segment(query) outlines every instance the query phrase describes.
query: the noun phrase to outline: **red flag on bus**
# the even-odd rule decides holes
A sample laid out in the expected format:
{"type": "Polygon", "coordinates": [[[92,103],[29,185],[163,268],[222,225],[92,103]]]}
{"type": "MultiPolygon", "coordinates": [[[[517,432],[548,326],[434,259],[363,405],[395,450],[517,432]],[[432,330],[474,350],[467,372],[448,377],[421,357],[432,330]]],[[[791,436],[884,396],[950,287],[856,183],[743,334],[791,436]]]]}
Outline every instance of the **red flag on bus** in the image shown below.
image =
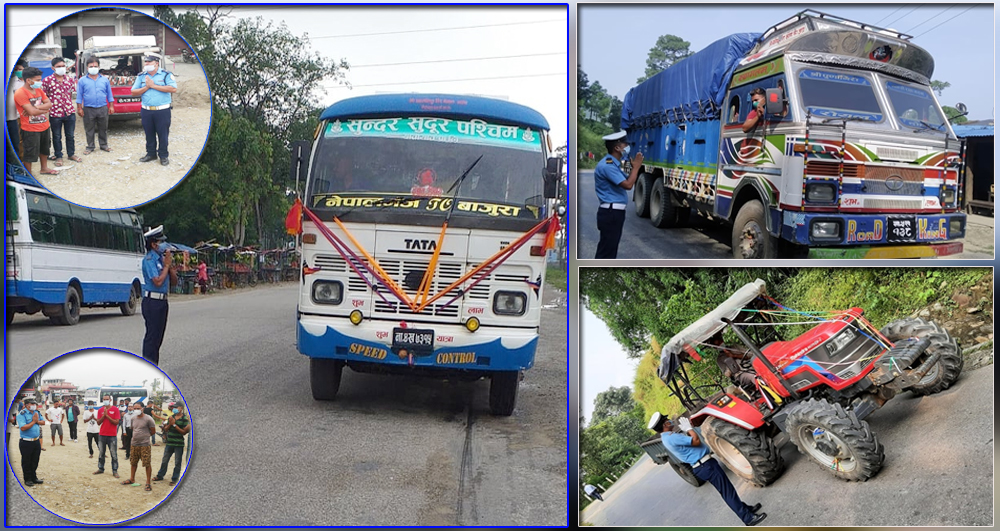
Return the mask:
{"type": "Polygon", "coordinates": [[[298,197],[295,201],[286,217],[285,224],[287,233],[290,235],[297,235],[301,233],[302,229],[302,203],[298,197]]]}

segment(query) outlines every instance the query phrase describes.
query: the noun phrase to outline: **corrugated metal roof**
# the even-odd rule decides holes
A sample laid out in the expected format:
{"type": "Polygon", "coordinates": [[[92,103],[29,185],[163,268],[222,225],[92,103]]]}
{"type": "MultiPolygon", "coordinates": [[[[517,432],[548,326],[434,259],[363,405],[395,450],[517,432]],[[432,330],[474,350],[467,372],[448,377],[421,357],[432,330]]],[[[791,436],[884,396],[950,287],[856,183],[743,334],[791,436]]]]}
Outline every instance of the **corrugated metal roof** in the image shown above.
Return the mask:
{"type": "Polygon", "coordinates": [[[970,137],[983,137],[994,136],[994,125],[952,125],[952,128],[956,135],[961,138],[970,137]]]}

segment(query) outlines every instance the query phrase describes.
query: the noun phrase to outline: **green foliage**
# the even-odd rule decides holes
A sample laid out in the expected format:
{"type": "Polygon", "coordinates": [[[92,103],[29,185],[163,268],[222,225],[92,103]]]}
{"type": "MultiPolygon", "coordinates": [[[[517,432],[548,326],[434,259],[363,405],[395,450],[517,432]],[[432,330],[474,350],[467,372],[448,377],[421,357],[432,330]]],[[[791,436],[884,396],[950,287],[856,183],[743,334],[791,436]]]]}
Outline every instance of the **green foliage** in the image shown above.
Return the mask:
{"type": "Polygon", "coordinates": [[[944,90],[951,86],[950,82],[937,80],[933,80],[929,83],[931,87],[938,97],[941,97],[944,90]]]}
{"type": "Polygon", "coordinates": [[[666,34],[659,37],[654,45],[649,51],[646,63],[645,75],[637,79],[636,84],[641,83],[647,79],[671,66],[681,60],[693,54],[690,48],[690,42],[684,40],[674,35],[666,34]]]}
{"type": "Polygon", "coordinates": [[[566,270],[562,267],[548,266],[546,272],[546,283],[564,292],[566,291],[566,270]]]}
{"type": "Polygon", "coordinates": [[[942,110],[944,111],[946,117],[951,124],[962,124],[968,122],[968,118],[955,108],[950,106],[942,106],[942,110]]]}
{"type": "Polygon", "coordinates": [[[587,474],[587,482],[596,485],[608,477],[611,473],[632,462],[642,451],[637,444],[648,439],[648,431],[640,418],[632,414],[623,414],[610,418],[581,430],[580,439],[581,465],[587,474]]]}
{"type": "Polygon", "coordinates": [[[594,410],[590,425],[595,425],[612,417],[632,412],[635,408],[637,404],[633,399],[631,389],[627,386],[620,387],[612,387],[605,391],[598,394],[594,401],[594,410]]]}

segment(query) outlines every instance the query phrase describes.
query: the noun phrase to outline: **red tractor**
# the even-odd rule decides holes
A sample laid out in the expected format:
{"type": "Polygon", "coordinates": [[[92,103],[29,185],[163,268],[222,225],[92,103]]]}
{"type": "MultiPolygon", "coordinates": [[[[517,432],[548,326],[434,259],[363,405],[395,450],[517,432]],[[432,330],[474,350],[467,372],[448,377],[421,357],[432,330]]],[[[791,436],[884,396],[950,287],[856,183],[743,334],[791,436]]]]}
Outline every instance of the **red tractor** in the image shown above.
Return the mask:
{"type": "Polygon", "coordinates": [[[900,319],[877,330],[864,316],[860,307],[838,312],[808,313],[787,309],[765,295],[765,281],[759,280],[744,286],[722,304],[672,338],[663,348],[658,375],[681,401],[693,426],[700,426],[706,441],[718,459],[739,476],[762,487],[778,479],[785,466],[773,438],[783,431],[801,452],[837,477],[847,480],[864,481],[878,473],[884,462],[884,449],[864,419],[898,393],[909,391],[917,395],[934,394],[951,386],[960,375],[964,361],[957,343],[939,324],[916,318],[900,319]],[[728,328],[746,348],[745,369],[754,371],[753,384],[692,386],[685,364],[700,360],[699,349],[716,348],[707,341],[728,328]],[[817,324],[800,336],[786,340],[781,334],[791,324],[810,324],[817,324]],[[781,322],[790,316],[794,322],[781,322]]]}

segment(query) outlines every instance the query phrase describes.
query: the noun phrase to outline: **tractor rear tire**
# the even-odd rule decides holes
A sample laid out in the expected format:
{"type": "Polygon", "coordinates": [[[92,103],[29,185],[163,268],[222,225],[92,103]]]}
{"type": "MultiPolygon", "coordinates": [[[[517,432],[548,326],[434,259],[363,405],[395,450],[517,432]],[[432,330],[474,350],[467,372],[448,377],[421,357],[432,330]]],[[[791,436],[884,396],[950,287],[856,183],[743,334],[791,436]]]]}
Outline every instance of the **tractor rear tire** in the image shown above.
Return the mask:
{"type": "Polygon", "coordinates": [[[841,405],[817,399],[810,399],[791,406],[786,422],[786,429],[790,439],[801,452],[825,469],[832,472],[838,478],[850,481],[867,481],[881,470],[885,458],[884,449],[866,422],[857,418],[853,411],[847,411],[841,405]],[[830,455],[828,451],[837,451],[836,456],[830,455]]]}
{"type": "Polygon", "coordinates": [[[669,465],[683,480],[695,487],[699,487],[704,484],[704,481],[699,478],[693,473],[693,469],[690,464],[676,462],[672,459],[668,459],[669,465]]]}
{"type": "Polygon", "coordinates": [[[715,454],[716,458],[738,476],[758,486],[766,486],[772,483],[783,473],[785,466],[779,451],[772,438],[763,433],[762,430],[750,431],[725,421],[713,417],[705,421],[701,428],[706,442],[715,454]]]}
{"type": "Polygon", "coordinates": [[[650,195],[655,178],[654,176],[646,173],[641,173],[638,177],[633,194],[633,200],[635,204],[635,211],[637,216],[641,218],[646,218],[650,217],[650,195]]]}
{"type": "Polygon", "coordinates": [[[958,378],[963,368],[964,360],[957,341],[949,335],[945,329],[933,321],[928,321],[918,318],[905,318],[890,323],[881,329],[881,333],[888,339],[893,342],[912,337],[929,337],[931,342],[924,354],[914,361],[913,366],[917,368],[930,354],[939,353],[939,359],[916,385],[908,389],[918,396],[934,394],[949,388],[958,378]]]}

